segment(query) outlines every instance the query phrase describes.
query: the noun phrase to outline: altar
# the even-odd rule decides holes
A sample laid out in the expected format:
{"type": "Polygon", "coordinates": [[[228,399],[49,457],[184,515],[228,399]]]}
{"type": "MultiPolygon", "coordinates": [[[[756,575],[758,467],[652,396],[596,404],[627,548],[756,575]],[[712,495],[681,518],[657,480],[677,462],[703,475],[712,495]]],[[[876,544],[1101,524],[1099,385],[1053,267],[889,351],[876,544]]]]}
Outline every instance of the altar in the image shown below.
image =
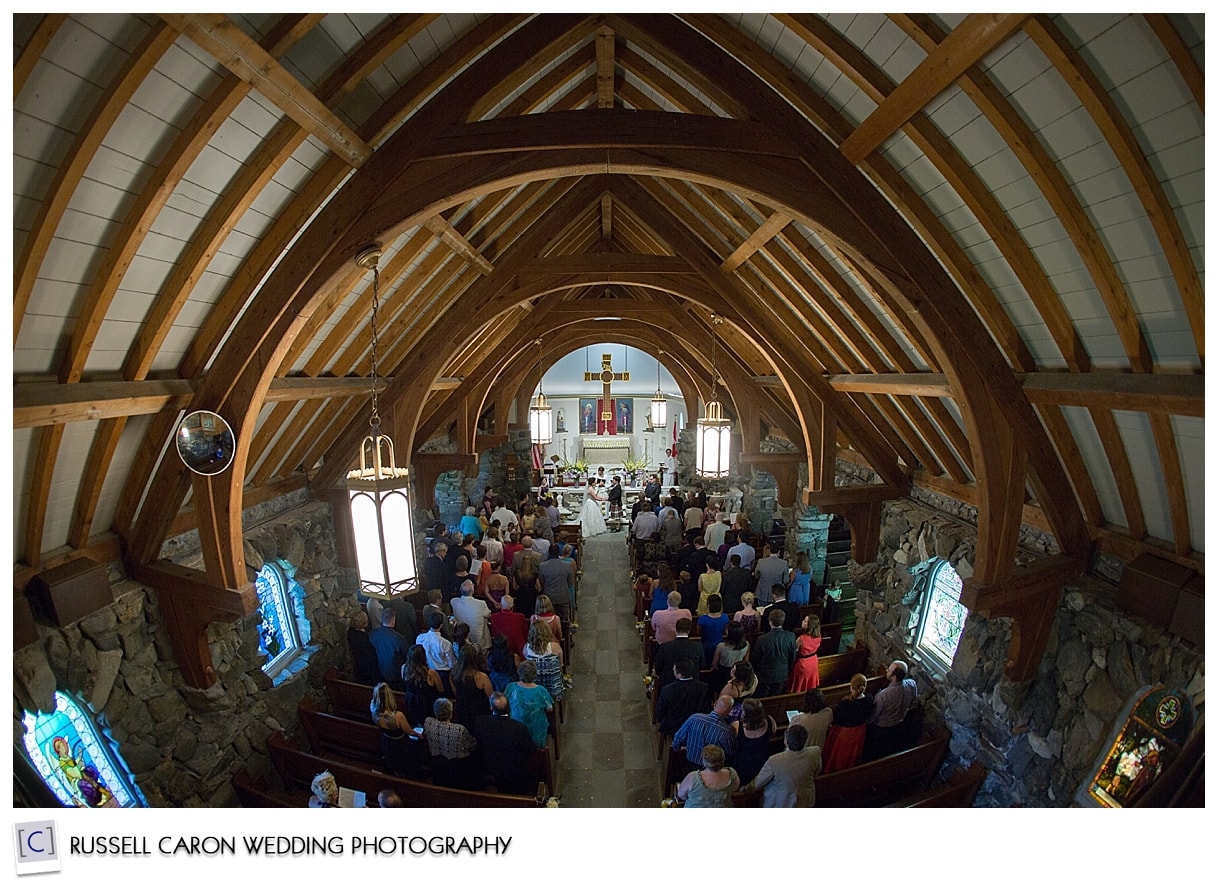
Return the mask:
{"type": "Polygon", "coordinates": [[[608,436],[581,438],[580,445],[580,456],[594,468],[598,466],[608,466],[612,465],[620,468],[623,461],[627,460],[632,458],[632,438],[626,434],[616,436],[608,436]]]}

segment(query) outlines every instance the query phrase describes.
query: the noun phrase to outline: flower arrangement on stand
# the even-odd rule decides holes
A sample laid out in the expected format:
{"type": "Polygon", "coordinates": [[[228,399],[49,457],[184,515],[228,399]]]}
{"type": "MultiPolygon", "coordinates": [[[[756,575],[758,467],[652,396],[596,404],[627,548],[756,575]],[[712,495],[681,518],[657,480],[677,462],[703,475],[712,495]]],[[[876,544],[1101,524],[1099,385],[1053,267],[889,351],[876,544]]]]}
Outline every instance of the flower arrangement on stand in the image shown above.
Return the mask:
{"type": "Polygon", "coordinates": [[[640,474],[646,471],[650,464],[649,458],[645,456],[639,457],[630,457],[622,461],[623,468],[627,475],[631,486],[637,486],[640,474]]]}

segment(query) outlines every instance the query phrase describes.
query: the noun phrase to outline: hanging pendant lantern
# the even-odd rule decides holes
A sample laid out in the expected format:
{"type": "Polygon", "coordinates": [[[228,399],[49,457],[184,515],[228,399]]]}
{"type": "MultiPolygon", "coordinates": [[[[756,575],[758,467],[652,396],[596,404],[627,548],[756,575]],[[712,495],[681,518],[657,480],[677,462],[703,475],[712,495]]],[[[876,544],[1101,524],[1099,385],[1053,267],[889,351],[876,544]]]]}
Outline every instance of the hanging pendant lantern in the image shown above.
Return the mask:
{"type": "Polygon", "coordinates": [[[650,412],[651,420],[651,427],[655,429],[667,428],[667,399],[660,387],[660,366],[657,358],[657,389],[651,400],[650,412]]]}
{"type": "Polygon", "coordinates": [[[731,439],[732,422],[724,417],[722,405],[718,400],[717,343],[715,328],[722,323],[722,318],[712,313],[712,386],[711,397],[706,406],[706,416],[698,420],[697,425],[695,471],[699,477],[716,479],[727,478],[730,473],[731,439]]]}
{"type": "MultiPolygon", "coordinates": [[[[542,389],[542,376],[538,378],[538,394],[533,400],[529,410],[529,424],[532,445],[543,445],[551,443],[553,439],[553,432],[552,409],[549,405],[542,389]]],[[[539,370],[541,363],[541,338],[535,341],[538,345],[538,364],[539,370]]]]}

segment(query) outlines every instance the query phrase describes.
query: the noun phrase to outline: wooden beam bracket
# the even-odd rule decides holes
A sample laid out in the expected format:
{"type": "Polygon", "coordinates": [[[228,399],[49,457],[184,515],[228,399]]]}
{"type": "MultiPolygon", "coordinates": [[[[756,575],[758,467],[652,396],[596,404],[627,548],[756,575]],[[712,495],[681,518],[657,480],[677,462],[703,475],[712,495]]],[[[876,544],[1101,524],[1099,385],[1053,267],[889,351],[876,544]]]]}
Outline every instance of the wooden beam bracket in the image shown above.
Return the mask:
{"type": "Polygon", "coordinates": [[[240,590],[225,589],[210,583],[205,573],[166,561],[143,564],[128,560],[128,570],[135,579],[156,591],[162,620],[168,633],[186,684],[196,689],[207,689],[217,682],[206,631],[210,623],[233,623],[257,609],[259,605],[253,583],[249,582],[240,590]]]}

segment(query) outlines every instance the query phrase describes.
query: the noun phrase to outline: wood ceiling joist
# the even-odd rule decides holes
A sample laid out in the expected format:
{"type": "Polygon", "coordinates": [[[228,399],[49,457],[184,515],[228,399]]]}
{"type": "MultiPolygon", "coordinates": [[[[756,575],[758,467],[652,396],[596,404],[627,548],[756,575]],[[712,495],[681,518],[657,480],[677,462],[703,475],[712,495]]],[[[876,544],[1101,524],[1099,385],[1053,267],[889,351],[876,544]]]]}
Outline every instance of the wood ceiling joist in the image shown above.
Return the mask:
{"type": "MultiPolygon", "coordinates": [[[[1090,360],[1074,325],[1033,252],[988,188],[938,128],[920,114],[910,120],[904,131],[932,162],[988,233],[1033,302],[1067,363],[1074,370],[1089,370],[1090,360]]],[[[841,61],[845,75],[874,100],[880,101],[894,89],[890,78],[839,34],[818,19],[804,16],[794,23],[802,37],[821,53],[841,61]]]]}
{"type": "Polygon", "coordinates": [[[611,195],[607,193],[602,196],[600,206],[601,228],[601,236],[602,240],[609,241],[613,239],[613,203],[611,195]]]}
{"type": "MultiPolygon", "coordinates": [[[[991,51],[1004,42],[1020,27],[1028,13],[974,13],[967,16],[874,110],[841,145],[841,152],[854,165],[881,145],[884,141],[991,51]]],[[[789,16],[779,14],[777,18],[785,23],[789,16]]]]}
{"type": "Polygon", "coordinates": [[[442,216],[437,215],[427,219],[423,226],[435,235],[457,255],[484,275],[489,275],[493,270],[493,265],[479,252],[442,216]]]}
{"type": "Polygon", "coordinates": [[[1105,452],[1106,458],[1113,475],[1126,519],[1126,526],[1131,537],[1139,540],[1145,538],[1146,530],[1141,500],[1127,451],[1112,411],[1092,406],[1088,411],[1105,452]]]}
{"type": "MultiPolygon", "coordinates": [[[[959,86],[996,129],[1034,181],[1068,235],[1105,303],[1118,329],[1124,329],[1122,339],[1134,370],[1138,372],[1151,372],[1152,361],[1148,345],[1138,323],[1127,291],[1109,253],[1073,189],[1036,134],[994,84],[978,72],[961,77],[959,86]]],[[[897,17],[897,23],[924,48],[936,49],[950,39],[926,16],[897,17]]]]}
{"type": "MultiPolygon", "coordinates": [[[[1035,370],[1036,362],[1002,305],[993,294],[989,286],[933,211],[889,163],[882,161],[874,163],[864,162],[863,167],[892,204],[896,206],[953,277],[1010,363],[1021,370],[1035,370]]],[[[738,31],[715,16],[686,16],[698,29],[745,63],[772,88],[803,115],[840,143],[852,128],[838,111],[787,68],[738,31]]]]}
{"type": "Polygon", "coordinates": [[[596,29],[595,48],[597,97],[597,107],[602,109],[614,107],[615,85],[615,71],[614,50],[615,36],[612,29],[603,26],[596,29]]]}
{"type": "Polygon", "coordinates": [[[792,221],[791,217],[782,211],[775,211],[731,254],[721,263],[721,269],[726,273],[733,272],[773,238],[786,226],[792,221]]]}
{"type": "Polygon", "coordinates": [[[272,56],[225,15],[220,13],[160,13],[161,17],[175,29],[201,47],[241,80],[247,83],[294,121],[352,167],[358,168],[372,155],[372,148],[272,56]]]}
{"type": "MultiPolygon", "coordinates": [[[[550,61],[565,54],[584,41],[592,38],[595,24],[592,16],[554,15],[546,17],[561,25],[561,31],[548,43],[537,51],[509,50],[500,53],[496,61],[494,74],[488,69],[486,82],[482,84],[482,95],[472,103],[464,119],[470,121],[483,119],[512,93],[521,88],[543,70],[550,61]]],[[[493,50],[483,55],[483,60],[494,54],[493,50]]],[[[581,64],[586,67],[589,62],[585,57],[581,64]]],[[[537,23],[537,18],[531,24],[537,23]]]]}
{"type": "Polygon", "coordinates": [[[1068,86],[1073,90],[1119,160],[1155,231],[1173,274],[1185,312],[1188,317],[1199,357],[1204,360],[1204,294],[1196,267],[1171,202],[1136,137],[1117,105],[1091,69],[1058,28],[1039,13],[1028,20],[1024,28],[1037,46],[1051,61],[1068,86]]]}
{"type": "Polygon", "coordinates": [[[1143,13],[1145,20],[1160,41],[1191,93],[1199,108],[1204,112],[1205,77],[1203,71],[1179,33],[1175,28],[1166,14],[1160,13],[1143,13]]]}
{"type": "Polygon", "coordinates": [[[1178,447],[1170,416],[1160,413],[1148,415],[1159,456],[1164,477],[1176,554],[1184,556],[1190,553],[1192,546],[1190,522],[1186,489],[1178,447]]]}
{"type": "Polygon", "coordinates": [[[123,66],[109,83],[104,86],[101,96],[81,126],[66,156],[60,162],[56,176],[42,196],[41,205],[14,265],[14,342],[16,342],[32,293],[48,251],[73,196],[109,131],[149,73],[173,44],[177,34],[158,21],[134,49],[123,66]]]}
{"type": "Polygon", "coordinates": [[[50,13],[43,16],[18,55],[13,68],[13,98],[17,99],[36,65],[67,18],[67,14],[59,13],[50,13]]]}

